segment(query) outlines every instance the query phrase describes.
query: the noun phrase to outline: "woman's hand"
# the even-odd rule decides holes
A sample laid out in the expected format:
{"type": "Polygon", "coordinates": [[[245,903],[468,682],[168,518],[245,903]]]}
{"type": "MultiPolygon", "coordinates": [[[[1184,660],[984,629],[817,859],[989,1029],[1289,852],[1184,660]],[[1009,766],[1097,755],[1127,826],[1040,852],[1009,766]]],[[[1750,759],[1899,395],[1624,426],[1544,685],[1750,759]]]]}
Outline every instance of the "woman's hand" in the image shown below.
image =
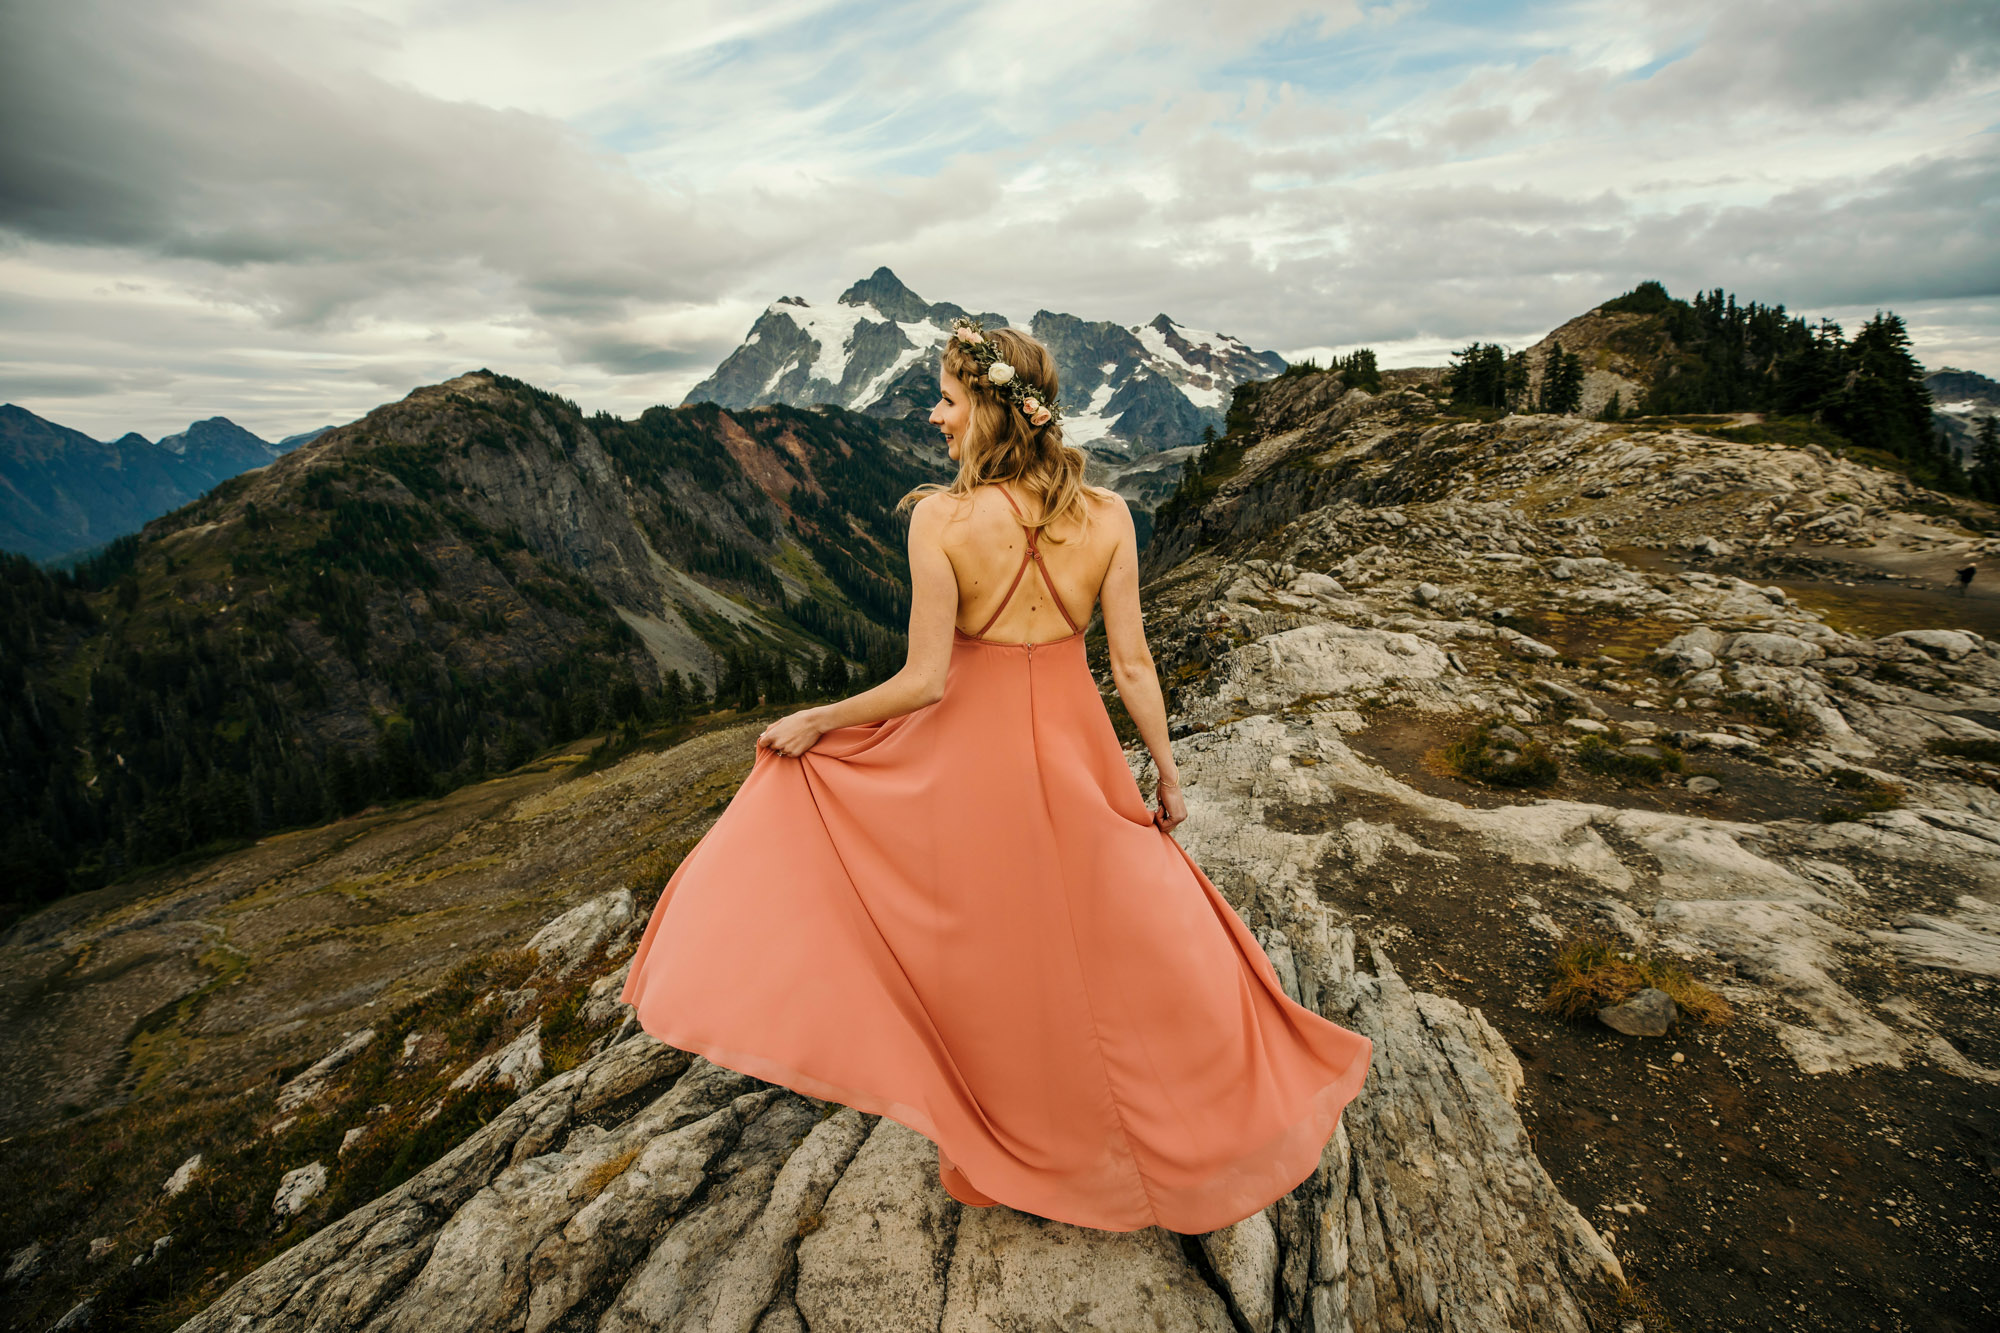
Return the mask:
{"type": "Polygon", "coordinates": [[[1171,833],[1173,829],[1187,818],[1187,810],[1182,793],[1177,783],[1161,782],[1156,787],[1157,807],[1152,821],[1164,832],[1171,833]]]}
{"type": "Polygon", "coordinates": [[[812,749],[827,729],[819,721],[819,708],[810,708],[789,714],[772,722],[758,738],[757,747],[769,748],[786,757],[797,757],[812,749]]]}

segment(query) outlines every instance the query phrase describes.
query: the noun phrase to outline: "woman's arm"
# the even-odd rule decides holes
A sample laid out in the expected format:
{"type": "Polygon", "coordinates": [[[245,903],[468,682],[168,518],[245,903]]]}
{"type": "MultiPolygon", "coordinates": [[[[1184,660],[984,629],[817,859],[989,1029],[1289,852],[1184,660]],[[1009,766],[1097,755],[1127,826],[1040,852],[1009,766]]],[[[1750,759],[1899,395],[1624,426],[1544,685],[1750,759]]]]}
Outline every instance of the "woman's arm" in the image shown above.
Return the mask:
{"type": "Polygon", "coordinates": [[[836,702],[794,712],[772,723],[756,742],[791,758],[810,750],[825,731],[884,720],[928,706],[941,698],[949,664],[958,602],[957,580],[941,541],[952,497],[935,493],[918,502],[911,514],[908,543],[912,596],[906,663],[895,675],[868,690],[836,702]]]}
{"type": "Polygon", "coordinates": [[[1153,657],[1146,641],[1140,606],[1136,534],[1128,505],[1120,504],[1115,511],[1119,530],[1116,548],[1099,595],[1112,675],[1121,700],[1152,755],[1158,774],[1156,824],[1169,832],[1188,816],[1168,735],[1164,702],[1153,657]]]}

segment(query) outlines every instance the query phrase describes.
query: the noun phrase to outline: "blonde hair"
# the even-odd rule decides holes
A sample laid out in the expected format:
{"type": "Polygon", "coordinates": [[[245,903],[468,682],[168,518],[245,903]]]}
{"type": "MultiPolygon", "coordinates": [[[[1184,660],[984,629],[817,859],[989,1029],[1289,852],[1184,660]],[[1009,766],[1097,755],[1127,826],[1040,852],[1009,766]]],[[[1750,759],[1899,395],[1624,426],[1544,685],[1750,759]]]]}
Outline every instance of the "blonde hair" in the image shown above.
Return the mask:
{"type": "MultiPolygon", "coordinates": [[[[959,438],[959,469],[950,484],[926,483],[911,490],[896,505],[900,512],[929,494],[947,494],[966,499],[979,486],[1019,481],[1038,504],[1023,516],[1031,528],[1043,528],[1072,511],[1087,529],[1090,519],[1084,499],[1084,451],[1063,442],[1059,418],[1038,427],[980,374],[978,365],[956,338],[947,341],[940,364],[967,388],[970,410],[967,428],[959,438]]],[[[1045,403],[1056,401],[1059,386],[1053,359],[1043,343],[1010,327],[985,331],[984,338],[1045,403]]]]}

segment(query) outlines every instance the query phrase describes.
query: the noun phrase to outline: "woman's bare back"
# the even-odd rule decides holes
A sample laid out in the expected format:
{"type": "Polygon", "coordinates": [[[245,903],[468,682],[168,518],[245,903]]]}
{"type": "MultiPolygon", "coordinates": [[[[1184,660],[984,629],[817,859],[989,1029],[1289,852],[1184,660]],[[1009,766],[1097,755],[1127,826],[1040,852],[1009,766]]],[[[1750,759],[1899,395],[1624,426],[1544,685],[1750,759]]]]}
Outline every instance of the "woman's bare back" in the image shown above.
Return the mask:
{"type": "MultiPolygon", "coordinates": [[[[1004,642],[1039,643],[1065,638],[1073,631],[1033,568],[1023,571],[1010,599],[1006,596],[1024,559],[1027,534],[998,484],[981,487],[956,504],[942,541],[960,588],[956,626],[966,634],[1004,642]]],[[[1071,514],[1041,529],[1037,539],[1045,572],[1076,626],[1087,626],[1116,548],[1120,525],[1109,521],[1123,500],[1113,493],[1086,485],[1082,494],[1091,518],[1088,530],[1071,514]]],[[[1032,513],[1035,502],[1017,487],[1007,489],[1022,514],[1032,513]]]]}

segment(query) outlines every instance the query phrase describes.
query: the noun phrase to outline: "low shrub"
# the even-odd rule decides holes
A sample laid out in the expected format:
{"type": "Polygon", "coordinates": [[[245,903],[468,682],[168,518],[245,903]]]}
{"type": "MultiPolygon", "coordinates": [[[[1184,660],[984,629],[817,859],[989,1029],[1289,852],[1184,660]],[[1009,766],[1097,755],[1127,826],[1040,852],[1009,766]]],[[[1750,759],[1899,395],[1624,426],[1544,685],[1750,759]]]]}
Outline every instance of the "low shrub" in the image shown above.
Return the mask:
{"type": "Polygon", "coordinates": [[[1704,1025],[1719,1026],[1733,1018],[1733,1009],[1723,997],[1690,976],[1683,967],[1654,956],[1626,949],[1621,943],[1602,936],[1592,935],[1574,938],[1561,946],[1550,965],[1550,982],[1539,1007],[1546,1014],[1569,1019],[1592,1017],[1600,1008],[1624,1002],[1642,988],[1657,988],[1672,998],[1683,1016],[1704,1025]]]}
{"type": "Polygon", "coordinates": [[[1934,754],[1992,764],[2000,764],[2000,741],[1980,738],[1957,738],[1937,737],[1927,741],[1927,748],[1934,754]]]}
{"type": "Polygon", "coordinates": [[[1550,633],[1548,627],[1535,617],[1511,607],[1503,607],[1491,613],[1489,619],[1496,626],[1511,629],[1518,633],[1540,640],[1550,633]]]}
{"type": "Polygon", "coordinates": [[[1838,769],[1829,777],[1835,786],[1856,796],[1853,805],[1831,805],[1819,811],[1818,820],[1824,824],[1859,821],[1870,814],[1901,808],[1904,803],[1904,791],[1900,786],[1883,782],[1857,770],[1838,769]]]}
{"type": "Polygon", "coordinates": [[[1810,713],[1788,700],[1746,692],[1726,695],[1721,702],[1732,713],[1758,725],[1766,726],[1789,738],[1794,739],[1815,733],[1819,726],[1810,713]]]}
{"type": "Polygon", "coordinates": [[[1652,785],[1658,784],[1669,774],[1678,775],[1684,771],[1684,759],[1680,752],[1669,747],[1653,745],[1661,753],[1654,755],[1617,747],[1594,735],[1586,737],[1578,749],[1575,757],[1583,767],[1621,781],[1652,785]]]}
{"type": "Polygon", "coordinates": [[[1560,776],[1554,757],[1542,743],[1531,738],[1519,740],[1494,734],[1503,727],[1512,730],[1511,725],[1499,719],[1490,719],[1476,726],[1444,751],[1446,761],[1460,776],[1489,785],[1511,788],[1533,788],[1551,786],[1560,776]]]}

